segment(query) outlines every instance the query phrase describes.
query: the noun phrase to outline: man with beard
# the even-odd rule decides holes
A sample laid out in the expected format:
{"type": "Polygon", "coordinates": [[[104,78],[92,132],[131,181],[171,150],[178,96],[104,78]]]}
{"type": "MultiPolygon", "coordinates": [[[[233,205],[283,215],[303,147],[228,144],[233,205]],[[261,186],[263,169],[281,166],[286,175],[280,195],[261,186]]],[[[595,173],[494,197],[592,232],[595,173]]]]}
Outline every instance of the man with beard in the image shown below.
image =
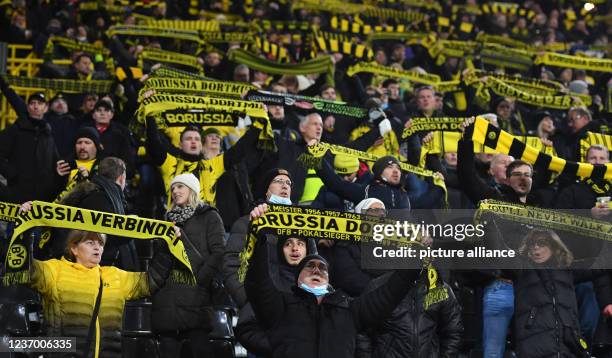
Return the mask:
{"type": "Polygon", "coordinates": [[[97,173],[98,165],[98,152],[101,148],[99,135],[95,129],[88,127],[81,127],[75,136],[76,140],[74,144],[74,152],[76,155],[76,159],[64,159],[57,162],[56,171],[59,176],[63,178],[62,182],[65,189],[57,196],[55,202],[60,202],[64,196],[69,192],[79,183],[87,179],[97,173]]]}

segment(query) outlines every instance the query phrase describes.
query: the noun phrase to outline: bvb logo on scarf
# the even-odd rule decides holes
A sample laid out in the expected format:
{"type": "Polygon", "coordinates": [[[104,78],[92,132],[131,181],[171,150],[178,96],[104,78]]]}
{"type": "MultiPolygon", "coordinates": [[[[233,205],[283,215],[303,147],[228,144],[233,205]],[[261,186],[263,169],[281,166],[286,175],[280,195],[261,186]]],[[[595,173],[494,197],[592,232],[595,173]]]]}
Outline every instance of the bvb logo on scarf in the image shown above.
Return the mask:
{"type": "Polygon", "coordinates": [[[45,202],[33,201],[31,210],[26,213],[18,214],[18,207],[14,204],[0,203],[0,213],[2,217],[15,222],[15,228],[9,243],[8,252],[5,262],[7,270],[3,278],[3,286],[20,283],[24,284],[29,282],[29,259],[31,255],[27,253],[30,237],[23,234],[29,229],[40,226],[84,230],[118,236],[139,239],[148,239],[161,238],[167,243],[170,253],[191,271],[191,265],[182,241],[174,235],[174,223],[150,219],[101,212],[45,202]]]}

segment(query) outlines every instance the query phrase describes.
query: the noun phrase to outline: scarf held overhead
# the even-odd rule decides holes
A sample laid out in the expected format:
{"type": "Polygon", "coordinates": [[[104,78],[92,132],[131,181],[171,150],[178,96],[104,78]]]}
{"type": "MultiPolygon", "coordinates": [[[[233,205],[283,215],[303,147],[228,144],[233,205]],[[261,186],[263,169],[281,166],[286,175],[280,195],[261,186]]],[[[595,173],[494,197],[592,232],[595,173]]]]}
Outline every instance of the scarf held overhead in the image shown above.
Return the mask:
{"type": "Polygon", "coordinates": [[[174,257],[191,270],[191,266],[182,241],[176,237],[173,227],[174,223],[150,219],[102,212],[38,201],[33,201],[31,210],[16,216],[12,204],[0,203],[0,208],[6,208],[15,222],[15,227],[8,248],[8,254],[5,260],[7,271],[3,279],[5,285],[15,283],[25,283],[20,281],[29,278],[27,274],[29,267],[27,248],[29,247],[27,235],[22,235],[29,229],[40,226],[82,230],[107,234],[117,237],[126,237],[138,239],[151,239],[160,238],[164,240],[168,246],[170,252],[174,257]]]}

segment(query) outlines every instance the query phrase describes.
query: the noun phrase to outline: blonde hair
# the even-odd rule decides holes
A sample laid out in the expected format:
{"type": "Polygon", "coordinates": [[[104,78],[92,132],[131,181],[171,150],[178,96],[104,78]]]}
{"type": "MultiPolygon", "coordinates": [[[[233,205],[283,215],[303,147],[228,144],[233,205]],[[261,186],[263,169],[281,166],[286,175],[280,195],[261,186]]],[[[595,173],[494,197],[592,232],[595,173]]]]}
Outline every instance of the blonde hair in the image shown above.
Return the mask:
{"type": "MultiPolygon", "coordinates": [[[[195,209],[202,204],[204,204],[204,202],[200,200],[198,194],[193,191],[193,190],[186,186],[189,190],[189,195],[187,205],[195,209]]],[[[174,209],[174,208],[178,206],[173,202],[175,201],[171,199],[171,203],[170,210],[174,209]]],[[[183,184],[181,183],[174,183],[177,184],[183,184]]]]}
{"type": "Polygon", "coordinates": [[[68,236],[67,240],[64,254],[65,258],[72,262],[76,262],[76,259],[71,249],[76,246],[80,243],[89,240],[96,240],[101,243],[102,246],[104,246],[107,238],[105,234],[88,231],[80,230],[71,230],[68,236]]]}
{"type": "Polygon", "coordinates": [[[533,242],[539,239],[545,239],[547,244],[551,248],[552,254],[551,258],[556,259],[557,267],[562,268],[567,268],[573,263],[573,254],[562,241],[556,232],[551,230],[535,229],[530,231],[523,240],[519,248],[519,253],[524,256],[529,256],[529,252],[533,242]]]}

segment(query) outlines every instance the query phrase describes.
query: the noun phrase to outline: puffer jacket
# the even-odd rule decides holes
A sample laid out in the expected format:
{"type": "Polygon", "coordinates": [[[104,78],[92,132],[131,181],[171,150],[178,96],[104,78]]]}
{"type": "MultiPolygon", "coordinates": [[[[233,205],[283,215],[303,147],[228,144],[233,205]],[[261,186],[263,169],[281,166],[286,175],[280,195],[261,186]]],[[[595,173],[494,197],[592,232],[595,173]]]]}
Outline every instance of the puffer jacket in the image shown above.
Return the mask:
{"type": "Polygon", "coordinates": [[[125,301],[141,298],[157,290],[167,277],[171,262],[168,253],[162,259],[159,255],[153,260],[148,273],[142,272],[127,272],[111,266],[99,266],[89,269],[80,264],[69,261],[64,258],[60,260],[54,259],[43,261],[34,260],[32,280],[30,286],[42,294],[47,336],[76,337],[76,349],[79,357],[83,356],[91,318],[101,279],[103,283],[103,288],[98,317],[100,328],[99,334],[94,337],[87,357],[122,357],[121,338],[122,319],[125,301]]]}
{"type": "Polygon", "coordinates": [[[153,297],[152,321],[154,330],[158,332],[185,330],[201,327],[206,327],[210,324],[209,320],[208,308],[211,304],[211,286],[214,276],[220,268],[224,250],[224,231],[223,224],[217,210],[209,206],[201,205],[196,210],[192,217],[180,225],[182,233],[181,237],[195,276],[196,282],[193,282],[193,277],[190,271],[180,263],[176,262],[167,282],[153,297]]]}
{"type": "Polygon", "coordinates": [[[581,346],[580,339],[580,329],[576,298],[574,291],[575,274],[571,270],[551,269],[533,269],[529,270],[515,270],[510,273],[514,283],[515,295],[514,335],[517,356],[522,358],[539,357],[582,357],[585,353],[581,346]]]}
{"type": "MultiPolygon", "coordinates": [[[[451,288],[443,282],[436,282],[447,293],[446,297],[442,296],[435,300],[425,309],[426,298],[429,290],[427,275],[422,275],[417,284],[395,309],[390,317],[368,332],[371,346],[367,347],[363,340],[360,341],[358,357],[362,358],[369,357],[401,358],[416,357],[422,358],[445,357],[457,357],[463,331],[463,326],[461,320],[461,309],[451,288]]],[[[371,291],[379,287],[390,278],[390,272],[371,281],[365,292],[371,291]]]]}

